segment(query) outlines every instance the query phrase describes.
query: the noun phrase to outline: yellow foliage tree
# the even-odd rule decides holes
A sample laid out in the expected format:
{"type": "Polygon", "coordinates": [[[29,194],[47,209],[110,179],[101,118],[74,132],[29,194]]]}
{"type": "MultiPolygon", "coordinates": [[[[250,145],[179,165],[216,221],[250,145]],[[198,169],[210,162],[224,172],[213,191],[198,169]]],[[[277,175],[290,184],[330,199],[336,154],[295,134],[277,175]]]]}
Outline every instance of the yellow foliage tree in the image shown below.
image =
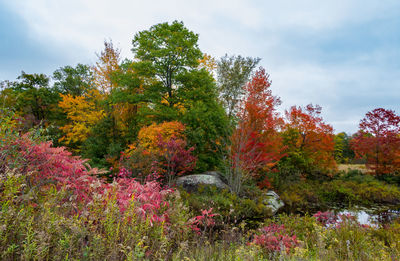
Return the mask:
{"type": "MultiPolygon", "coordinates": [[[[96,87],[106,99],[118,85],[115,81],[112,80],[112,74],[121,71],[120,64],[120,51],[118,48],[114,48],[112,41],[104,41],[104,50],[98,56],[99,60],[93,68],[94,76],[94,83],[96,87]]],[[[109,107],[105,108],[107,115],[111,116],[114,122],[116,128],[124,133],[127,132],[128,124],[129,119],[135,114],[137,113],[137,105],[130,104],[126,102],[121,103],[108,103],[109,107]]]]}
{"type": "Polygon", "coordinates": [[[120,63],[120,50],[114,48],[112,41],[109,42],[105,41],[104,44],[104,50],[98,56],[99,60],[93,68],[94,76],[94,82],[96,87],[100,90],[102,94],[108,94],[116,87],[116,83],[111,80],[111,76],[113,72],[120,70],[119,61],[120,63]]]}
{"type": "Polygon", "coordinates": [[[91,128],[105,116],[105,112],[101,109],[97,103],[101,99],[101,95],[98,90],[91,90],[87,96],[77,96],[75,97],[69,94],[60,94],[62,99],[59,103],[59,107],[67,114],[67,117],[71,122],[60,128],[65,134],[60,140],[67,144],[76,143],[82,142],[86,140],[90,133],[91,128]]]}
{"type": "Polygon", "coordinates": [[[215,59],[211,55],[205,54],[204,54],[202,59],[199,60],[199,67],[200,69],[204,68],[206,70],[210,73],[213,74],[217,67],[217,63],[215,59]]]}

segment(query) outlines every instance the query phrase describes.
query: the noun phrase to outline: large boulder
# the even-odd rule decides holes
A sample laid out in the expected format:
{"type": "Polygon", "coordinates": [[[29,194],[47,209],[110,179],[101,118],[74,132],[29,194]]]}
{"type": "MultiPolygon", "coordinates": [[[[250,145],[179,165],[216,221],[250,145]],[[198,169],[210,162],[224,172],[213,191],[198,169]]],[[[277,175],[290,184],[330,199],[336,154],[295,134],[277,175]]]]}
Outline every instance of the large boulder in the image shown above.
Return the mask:
{"type": "Polygon", "coordinates": [[[196,174],[180,177],[176,180],[176,185],[181,187],[188,192],[193,192],[198,190],[199,186],[214,186],[220,189],[229,189],[229,187],[226,183],[223,176],[219,173],[215,171],[210,171],[200,174],[196,174]]]}
{"type": "Polygon", "coordinates": [[[271,211],[271,214],[274,215],[278,212],[278,210],[282,208],[284,206],[284,202],[279,198],[278,194],[271,190],[264,194],[263,204],[267,206],[271,211]]]}
{"type": "MultiPolygon", "coordinates": [[[[176,181],[176,185],[183,188],[186,191],[190,193],[193,192],[197,192],[200,186],[214,186],[222,190],[224,189],[229,190],[226,179],[219,172],[213,171],[209,171],[201,174],[196,174],[180,177],[176,181]]],[[[279,209],[281,209],[284,205],[283,201],[279,197],[274,191],[270,190],[262,195],[262,202],[270,211],[271,215],[275,215],[279,209]]]]}

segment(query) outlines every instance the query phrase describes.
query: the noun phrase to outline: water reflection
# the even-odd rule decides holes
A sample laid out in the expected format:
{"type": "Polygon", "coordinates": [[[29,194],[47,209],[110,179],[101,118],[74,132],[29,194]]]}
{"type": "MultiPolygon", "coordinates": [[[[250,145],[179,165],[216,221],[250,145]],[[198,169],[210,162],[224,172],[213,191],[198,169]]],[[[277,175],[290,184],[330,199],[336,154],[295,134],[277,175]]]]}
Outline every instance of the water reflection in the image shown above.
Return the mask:
{"type": "Polygon", "coordinates": [[[373,226],[377,226],[381,224],[386,224],[390,223],[396,219],[400,217],[400,208],[398,207],[391,209],[372,208],[368,209],[359,207],[354,207],[356,208],[342,210],[338,211],[337,209],[335,212],[337,214],[349,214],[356,217],[358,222],[362,224],[373,226]]]}

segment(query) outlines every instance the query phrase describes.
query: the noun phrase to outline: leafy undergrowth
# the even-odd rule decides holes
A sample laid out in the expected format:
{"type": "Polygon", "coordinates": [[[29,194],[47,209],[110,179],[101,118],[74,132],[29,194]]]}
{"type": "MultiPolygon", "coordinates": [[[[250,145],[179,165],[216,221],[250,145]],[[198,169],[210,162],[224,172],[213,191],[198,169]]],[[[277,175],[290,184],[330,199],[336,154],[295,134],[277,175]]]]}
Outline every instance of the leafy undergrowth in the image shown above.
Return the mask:
{"type": "Polygon", "coordinates": [[[263,204],[262,191],[254,186],[252,195],[237,195],[226,190],[221,190],[211,186],[204,187],[200,187],[197,192],[188,193],[184,191],[181,191],[181,196],[188,204],[191,210],[195,213],[200,213],[202,209],[205,209],[211,207],[221,215],[216,218],[226,224],[238,224],[246,221],[246,225],[252,227],[257,226],[258,223],[271,215],[270,209],[263,204]]]}
{"type": "Polygon", "coordinates": [[[3,259],[14,259],[19,256],[25,259],[46,259],[56,257],[63,257],[75,259],[89,258],[94,259],[129,259],[136,257],[160,258],[168,256],[172,247],[183,237],[187,236],[190,229],[186,224],[188,217],[182,204],[176,200],[176,194],[172,189],[163,188],[155,181],[141,184],[133,179],[124,176],[124,171],[110,183],[97,178],[98,170],[89,168],[82,159],[73,156],[63,148],[52,147],[50,142],[39,142],[27,134],[4,141],[0,149],[2,169],[0,183],[1,205],[2,209],[0,217],[1,222],[0,247],[3,259]]]}
{"type": "Polygon", "coordinates": [[[390,260],[400,259],[400,221],[398,220],[389,225],[374,227],[363,226],[350,216],[337,217],[330,213],[318,213],[314,216],[281,215],[273,219],[267,219],[255,229],[249,229],[245,219],[240,222],[224,224],[228,209],[235,209],[230,204],[234,204],[244,215],[248,209],[257,209],[257,204],[242,202],[240,198],[229,198],[227,194],[219,193],[209,194],[208,201],[214,196],[226,197],[226,208],[213,208],[200,209],[197,216],[192,215],[180,194],[170,188],[162,188],[156,181],[143,184],[125,176],[126,171],[122,171],[110,184],[97,177],[99,170],[89,168],[82,159],[73,156],[63,148],[53,148],[50,143],[37,140],[30,135],[18,136],[8,139],[3,139],[1,144],[0,187],[0,260],[188,260],[390,260]]]}
{"type": "Polygon", "coordinates": [[[378,180],[371,176],[363,174],[351,175],[339,178],[329,181],[322,181],[310,180],[288,184],[280,188],[280,196],[286,205],[285,207],[287,212],[314,212],[325,208],[329,208],[338,205],[344,207],[353,205],[368,206],[379,204],[392,205],[396,205],[400,204],[400,188],[395,185],[388,184],[385,182],[378,180]]]}
{"type": "Polygon", "coordinates": [[[354,217],[348,215],[336,216],[332,213],[323,213],[319,212],[313,216],[280,215],[272,219],[268,219],[258,230],[245,232],[239,227],[235,227],[225,231],[218,241],[206,236],[201,236],[196,240],[190,242],[174,254],[174,260],[398,260],[400,256],[400,219],[389,225],[377,227],[371,227],[359,224],[354,217]]]}

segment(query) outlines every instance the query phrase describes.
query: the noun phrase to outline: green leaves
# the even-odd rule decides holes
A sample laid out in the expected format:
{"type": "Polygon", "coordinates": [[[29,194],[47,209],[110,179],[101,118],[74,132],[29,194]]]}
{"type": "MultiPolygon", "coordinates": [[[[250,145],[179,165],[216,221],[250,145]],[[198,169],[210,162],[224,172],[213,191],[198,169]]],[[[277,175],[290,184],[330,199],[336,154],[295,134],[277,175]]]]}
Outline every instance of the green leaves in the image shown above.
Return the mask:
{"type": "Polygon", "coordinates": [[[218,61],[218,67],[217,71],[218,75],[218,85],[221,98],[228,113],[229,117],[234,116],[237,111],[237,107],[238,103],[244,94],[244,86],[249,80],[251,73],[256,66],[260,60],[260,58],[256,58],[237,56],[230,56],[226,55],[218,61]]]}
{"type": "Polygon", "coordinates": [[[152,26],[149,30],[142,31],[136,34],[132,42],[133,46],[132,50],[139,62],[135,63],[135,69],[139,72],[149,77],[154,77],[163,84],[154,91],[167,100],[168,106],[172,107],[176,102],[172,99],[175,95],[175,90],[180,88],[176,84],[176,80],[177,76],[189,70],[196,68],[202,55],[197,43],[198,39],[198,35],[188,30],[182,22],[174,21],[171,25],[167,23],[163,23],[152,26]]]}

